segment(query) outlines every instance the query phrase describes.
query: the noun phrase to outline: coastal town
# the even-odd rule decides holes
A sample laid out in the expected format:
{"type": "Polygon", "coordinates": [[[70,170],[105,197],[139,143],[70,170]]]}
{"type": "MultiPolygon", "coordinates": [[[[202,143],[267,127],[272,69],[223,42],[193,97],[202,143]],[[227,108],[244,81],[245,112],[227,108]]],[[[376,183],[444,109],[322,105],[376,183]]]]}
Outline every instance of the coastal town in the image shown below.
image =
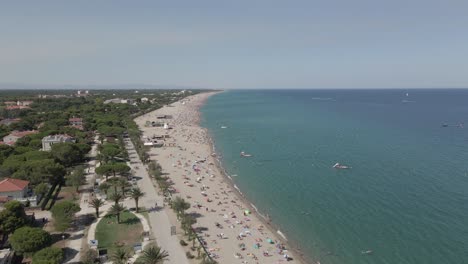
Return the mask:
{"type": "Polygon", "coordinates": [[[0,112],[0,230],[1,239],[0,263],[186,263],[302,263],[300,252],[290,249],[286,237],[265,218],[246,200],[223,171],[218,155],[215,151],[206,129],[201,127],[199,109],[208,98],[219,92],[190,90],[124,91],[91,91],[87,90],[52,94],[48,91],[29,91],[20,95],[3,90],[0,112]]]}

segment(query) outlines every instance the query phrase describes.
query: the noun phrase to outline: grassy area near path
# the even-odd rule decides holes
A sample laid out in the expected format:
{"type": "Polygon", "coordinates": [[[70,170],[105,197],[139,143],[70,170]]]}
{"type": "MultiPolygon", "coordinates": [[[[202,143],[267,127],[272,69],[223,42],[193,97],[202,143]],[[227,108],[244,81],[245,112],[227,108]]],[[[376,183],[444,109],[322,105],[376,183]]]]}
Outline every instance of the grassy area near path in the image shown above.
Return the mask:
{"type": "Polygon", "coordinates": [[[125,211],[120,215],[121,221],[120,225],[117,222],[117,218],[113,215],[107,215],[101,220],[97,226],[96,231],[96,236],[95,236],[98,241],[98,248],[107,248],[109,252],[114,250],[117,247],[122,245],[130,249],[133,249],[133,245],[136,243],[142,242],[142,237],[143,227],[138,217],[129,211],[125,211]]]}

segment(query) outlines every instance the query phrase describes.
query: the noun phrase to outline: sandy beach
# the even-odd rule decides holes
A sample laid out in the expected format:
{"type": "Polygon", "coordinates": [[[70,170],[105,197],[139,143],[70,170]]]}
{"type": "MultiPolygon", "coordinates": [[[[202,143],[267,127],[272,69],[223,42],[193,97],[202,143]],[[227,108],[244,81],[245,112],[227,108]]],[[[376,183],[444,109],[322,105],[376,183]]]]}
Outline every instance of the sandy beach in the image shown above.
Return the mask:
{"type": "Polygon", "coordinates": [[[280,237],[253,209],[247,201],[241,197],[227,177],[222,172],[212,146],[207,130],[199,126],[200,117],[199,108],[215,92],[196,94],[195,95],[139,117],[135,120],[143,132],[143,140],[152,140],[164,135],[164,139],[156,140],[163,143],[164,147],[152,147],[150,153],[151,158],[157,161],[172,180],[177,193],[173,196],[180,196],[190,202],[192,206],[187,212],[199,216],[194,227],[203,230],[199,234],[207,243],[207,247],[214,259],[221,263],[302,263],[288,247],[285,240],[280,237]],[[147,126],[153,121],[167,124],[170,128],[147,126]],[[290,261],[285,260],[287,256],[291,257],[290,261]]]}

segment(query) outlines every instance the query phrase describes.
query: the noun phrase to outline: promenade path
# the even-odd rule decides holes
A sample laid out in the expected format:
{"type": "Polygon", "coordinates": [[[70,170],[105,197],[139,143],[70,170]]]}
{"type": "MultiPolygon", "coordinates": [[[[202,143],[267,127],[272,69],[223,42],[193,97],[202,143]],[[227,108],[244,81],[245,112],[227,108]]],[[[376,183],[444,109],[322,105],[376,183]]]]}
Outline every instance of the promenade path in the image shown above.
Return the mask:
{"type": "Polygon", "coordinates": [[[79,263],[81,255],[84,236],[84,232],[86,227],[84,222],[84,217],[89,214],[94,214],[95,210],[89,206],[88,201],[92,199],[90,190],[93,188],[93,179],[95,176],[95,170],[97,161],[94,159],[97,155],[97,148],[98,146],[97,135],[94,140],[95,144],[93,145],[90,152],[87,156],[92,159],[88,162],[86,171],[86,183],[81,187],[82,193],[79,205],[81,209],[76,215],[78,226],[77,231],[72,233],[68,240],[66,254],[66,263],[72,264],[73,263],[79,263]]]}
{"type": "MultiPolygon", "coordinates": [[[[158,245],[169,253],[169,258],[163,263],[184,264],[190,264],[186,256],[184,249],[180,244],[177,235],[171,235],[171,223],[168,215],[166,211],[167,209],[162,208],[162,209],[148,213],[150,225],[154,236],[158,245]]],[[[136,153],[133,143],[128,139],[125,139],[126,147],[129,154],[131,166],[132,170],[135,172],[134,175],[141,178],[137,182],[138,186],[145,194],[145,195],[139,205],[147,208],[148,209],[154,207],[156,202],[159,207],[163,204],[163,197],[158,194],[148,173],[147,166],[142,163],[140,158],[136,153]]],[[[177,225],[177,230],[180,228],[177,225]]]]}

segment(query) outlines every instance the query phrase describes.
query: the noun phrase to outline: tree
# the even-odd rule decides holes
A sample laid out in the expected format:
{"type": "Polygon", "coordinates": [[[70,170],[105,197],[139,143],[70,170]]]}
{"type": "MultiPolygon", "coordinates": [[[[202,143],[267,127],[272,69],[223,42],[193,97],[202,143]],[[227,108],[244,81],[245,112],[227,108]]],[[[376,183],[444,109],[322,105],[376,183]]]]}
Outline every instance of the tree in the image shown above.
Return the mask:
{"type": "Polygon", "coordinates": [[[121,174],[128,173],[131,169],[128,165],[122,162],[117,162],[119,163],[113,163],[112,166],[112,170],[115,178],[116,174],[121,174]]]}
{"type": "Polygon", "coordinates": [[[104,205],[105,202],[102,200],[98,198],[96,198],[92,199],[89,203],[89,205],[93,208],[95,208],[96,214],[96,218],[99,218],[99,208],[104,205]]]}
{"type": "Polygon", "coordinates": [[[55,204],[51,211],[52,212],[52,216],[54,219],[55,227],[57,231],[65,232],[71,225],[73,219],[76,213],[80,211],[80,207],[76,204],[70,201],[62,201],[60,202],[55,204]]]}
{"type": "Polygon", "coordinates": [[[73,170],[71,174],[69,175],[68,176],[66,180],[67,185],[72,186],[74,187],[76,192],[78,192],[80,186],[84,184],[85,184],[86,180],[84,172],[84,167],[82,166],[78,166],[77,168],[73,170]]]}
{"type": "Polygon", "coordinates": [[[185,211],[186,210],[190,208],[190,203],[186,202],[184,199],[179,196],[178,196],[174,198],[171,203],[172,208],[176,211],[178,218],[180,218],[180,217],[185,211]]]}
{"type": "Polygon", "coordinates": [[[120,127],[110,126],[99,126],[98,128],[98,132],[103,135],[106,136],[116,136],[121,135],[124,131],[125,129],[120,127]]]}
{"type": "Polygon", "coordinates": [[[46,183],[41,183],[37,185],[34,189],[34,193],[37,195],[42,197],[43,196],[48,192],[49,188],[48,184],[46,183]]]}
{"type": "Polygon", "coordinates": [[[185,234],[190,233],[192,230],[192,225],[196,223],[196,219],[191,215],[187,214],[183,214],[181,223],[182,227],[184,230],[185,234]]]}
{"type": "Polygon", "coordinates": [[[14,232],[10,238],[10,242],[13,248],[18,254],[27,256],[31,256],[35,252],[50,245],[51,241],[51,237],[49,233],[45,231],[40,228],[26,227],[21,227],[14,232]]]}
{"type": "Polygon", "coordinates": [[[31,157],[28,157],[28,153],[21,155],[15,155],[11,156],[4,161],[2,167],[8,169],[12,173],[12,177],[20,179],[29,180],[31,185],[35,185],[39,184],[43,182],[47,182],[54,183],[63,179],[62,177],[65,175],[65,168],[61,165],[57,163],[52,159],[39,159],[39,157],[35,155],[31,157]]]}
{"type": "Polygon", "coordinates": [[[67,167],[71,166],[83,160],[84,159],[84,155],[76,145],[77,144],[71,143],[55,143],[57,144],[53,144],[51,148],[51,152],[54,158],[63,165],[67,167]]]}
{"type": "Polygon", "coordinates": [[[34,254],[33,257],[32,262],[35,264],[58,264],[62,263],[64,256],[62,249],[53,247],[48,247],[43,249],[42,249],[34,254]]]}
{"type": "Polygon", "coordinates": [[[117,163],[100,164],[102,165],[96,168],[96,172],[97,174],[106,176],[106,180],[108,180],[108,176],[112,174],[115,178],[116,174],[121,174],[126,173],[130,171],[130,167],[125,164],[126,163],[120,162],[115,162],[117,163]]]}
{"type": "Polygon", "coordinates": [[[108,180],[108,176],[113,172],[112,169],[111,165],[107,164],[101,164],[100,166],[95,169],[96,174],[100,175],[104,175],[106,177],[106,181],[108,180]]]}
{"type": "Polygon", "coordinates": [[[111,194],[109,198],[111,200],[115,203],[116,206],[123,198],[123,197],[120,193],[116,192],[115,192],[111,194]]]}
{"type": "Polygon", "coordinates": [[[131,187],[132,185],[126,180],[128,179],[122,178],[118,178],[117,183],[117,185],[121,188],[121,192],[125,197],[126,189],[131,187]]]}
{"type": "Polygon", "coordinates": [[[130,254],[126,249],[122,247],[118,247],[112,254],[111,257],[110,257],[114,264],[126,264],[128,259],[130,258],[130,254]]]}
{"type": "Polygon", "coordinates": [[[120,224],[120,214],[125,211],[126,208],[121,204],[114,204],[110,209],[109,213],[115,215],[116,215],[117,219],[117,223],[120,224]]]}
{"type": "Polygon", "coordinates": [[[144,194],[146,193],[142,192],[139,188],[133,188],[130,193],[131,197],[135,200],[136,210],[137,214],[139,212],[139,208],[138,205],[139,199],[146,195],[144,194]]]}
{"type": "Polygon", "coordinates": [[[110,161],[114,162],[115,161],[117,156],[119,156],[122,152],[122,150],[118,145],[114,144],[107,143],[101,146],[103,147],[101,148],[100,153],[102,156],[102,160],[106,162],[106,163],[110,161]]]}
{"type": "Polygon", "coordinates": [[[5,234],[11,234],[17,229],[24,226],[28,223],[28,220],[25,212],[24,207],[20,202],[16,201],[10,201],[4,204],[4,209],[0,213],[0,231],[5,234]]]}
{"type": "Polygon", "coordinates": [[[99,190],[103,191],[107,196],[108,189],[110,188],[110,185],[108,183],[104,182],[105,183],[101,183],[99,186],[99,190]]]}
{"type": "Polygon", "coordinates": [[[154,264],[163,263],[169,256],[168,252],[164,250],[160,250],[162,249],[160,247],[151,245],[145,249],[144,249],[140,258],[141,259],[141,263],[150,264],[154,264]]]}

